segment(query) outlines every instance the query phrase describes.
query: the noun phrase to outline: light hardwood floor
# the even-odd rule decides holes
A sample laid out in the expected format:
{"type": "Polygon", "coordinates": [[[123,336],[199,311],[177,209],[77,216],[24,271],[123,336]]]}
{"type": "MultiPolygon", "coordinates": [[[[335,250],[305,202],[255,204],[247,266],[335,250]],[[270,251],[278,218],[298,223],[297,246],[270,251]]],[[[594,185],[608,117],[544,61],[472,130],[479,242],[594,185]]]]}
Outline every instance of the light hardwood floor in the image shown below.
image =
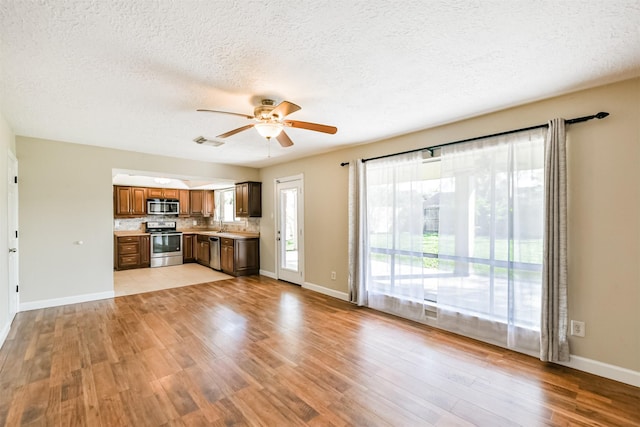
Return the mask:
{"type": "Polygon", "coordinates": [[[57,425],[86,426],[218,426],[241,425],[272,426],[429,426],[516,426],[576,425],[631,426],[640,424],[640,389],[552,364],[367,309],[258,275],[73,305],[19,313],[0,352],[0,425],[15,426],[57,425]]]}

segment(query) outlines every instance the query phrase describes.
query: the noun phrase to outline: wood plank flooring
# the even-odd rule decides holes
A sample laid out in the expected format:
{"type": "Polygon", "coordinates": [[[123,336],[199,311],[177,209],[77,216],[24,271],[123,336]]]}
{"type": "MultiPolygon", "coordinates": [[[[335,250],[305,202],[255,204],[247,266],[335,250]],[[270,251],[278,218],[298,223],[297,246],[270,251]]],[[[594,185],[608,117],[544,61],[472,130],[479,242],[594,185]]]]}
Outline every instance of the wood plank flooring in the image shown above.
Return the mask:
{"type": "Polygon", "coordinates": [[[105,300],[19,313],[0,353],[0,425],[13,426],[316,426],[548,426],[640,426],[640,389],[552,364],[366,309],[258,275],[105,300]]]}

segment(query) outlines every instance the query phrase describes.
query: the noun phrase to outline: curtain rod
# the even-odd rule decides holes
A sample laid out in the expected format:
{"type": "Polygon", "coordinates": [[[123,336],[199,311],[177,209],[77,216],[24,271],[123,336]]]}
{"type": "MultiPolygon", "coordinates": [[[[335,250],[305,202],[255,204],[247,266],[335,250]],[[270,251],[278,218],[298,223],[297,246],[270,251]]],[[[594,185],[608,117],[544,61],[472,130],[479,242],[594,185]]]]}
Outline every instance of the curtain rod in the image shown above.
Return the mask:
{"type": "MultiPolygon", "coordinates": [[[[362,159],[363,163],[371,160],[375,160],[399,155],[428,150],[433,155],[433,151],[443,147],[466,142],[492,137],[505,135],[520,132],[546,127],[548,127],[547,123],[538,125],[517,129],[476,137],[450,142],[433,146],[420,148],[397,153],[389,154],[370,158],[362,159]]],[[[573,124],[588,121],[594,119],[602,119],[610,115],[608,112],[600,112],[593,115],[580,117],[572,119],[565,120],[565,124],[573,124]]],[[[344,162],[339,164],[341,166],[345,166],[349,164],[349,162],[344,162]]]]}

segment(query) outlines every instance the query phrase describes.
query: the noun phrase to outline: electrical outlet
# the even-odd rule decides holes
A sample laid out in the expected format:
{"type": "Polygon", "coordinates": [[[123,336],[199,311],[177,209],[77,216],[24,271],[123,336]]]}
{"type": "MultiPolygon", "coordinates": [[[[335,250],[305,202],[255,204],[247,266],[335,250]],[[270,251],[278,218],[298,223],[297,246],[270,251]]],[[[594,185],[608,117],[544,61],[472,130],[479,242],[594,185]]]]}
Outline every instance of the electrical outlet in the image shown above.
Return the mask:
{"type": "Polygon", "coordinates": [[[581,337],[585,337],[585,322],[581,321],[571,320],[571,334],[572,336],[581,337]]]}
{"type": "Polygon", "coordinates": [[[331,273],[331,280],[336,280],[336,273],[337,272],[333,271],[331,273]]]}

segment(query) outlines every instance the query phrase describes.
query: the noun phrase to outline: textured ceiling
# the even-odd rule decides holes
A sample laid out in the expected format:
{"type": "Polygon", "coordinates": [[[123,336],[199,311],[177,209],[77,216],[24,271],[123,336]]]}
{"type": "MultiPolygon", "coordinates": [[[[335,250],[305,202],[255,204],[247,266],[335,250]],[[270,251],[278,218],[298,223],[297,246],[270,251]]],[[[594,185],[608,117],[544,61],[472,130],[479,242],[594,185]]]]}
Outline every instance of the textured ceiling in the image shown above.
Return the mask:
{"type": "Polygon", "coordinates": [[[307,1],[281,0],[262,1],[0,0],[0,108],[15,134],[178,157],[259,167],[350,145],[372,141],[560,94],[640,75],[640,2],[636,0],[534,1],[517,0],[491,1],[426,0],[307,1]],[[329,135],[298,129],[286,130],[296,145],[287,149],[272,143],[270,159],[266,142],[253,129],[231,137],[220,147],[194,144],[193,139],[201,135],[209,138],[249,123],[241,117],[196,112],[197,107],[250,114],[261,96],[292,101],[303,108],[288,118],[338,126],[338,134],[329,135]]]}

